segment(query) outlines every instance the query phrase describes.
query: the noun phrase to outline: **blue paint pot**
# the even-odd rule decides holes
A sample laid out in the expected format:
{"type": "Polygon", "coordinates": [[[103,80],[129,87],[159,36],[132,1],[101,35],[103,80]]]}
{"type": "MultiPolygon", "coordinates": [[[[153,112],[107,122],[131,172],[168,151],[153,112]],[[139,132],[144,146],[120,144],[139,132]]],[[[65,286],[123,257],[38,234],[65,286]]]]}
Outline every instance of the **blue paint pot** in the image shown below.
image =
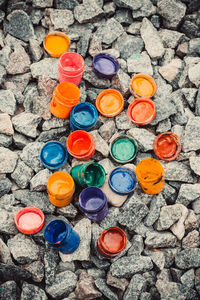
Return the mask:
{"type": "Polygon", "coordinates": [[[64,165],[68,158],[68,153],[67,149],[64,145],[59,142],[55,141],[50,141],[45,144],[41,150],[40,155],[40,159],[42,163],[46,168],[51,169],[57,169],[64,165]]]}
{"type": "Polygon", "coordinates": [[[80,193],[79,198],[79,206],[81,210],[85,215],[85,216],[91,220],[96,222],[100,222],[107,215],[108,211],[108,207],[107,198],[103,191],[100,189],[96,187],[90,187],[86,188],[80,193]]]}
{"type": "Polygon", "coordinates": [[[120,195],[126,195],[134,191],[135,188],[138,182],[137,183],[136,173],[132,170],[128,168],[124,167],[117,167],[119,168],[115,168],[111,173],[109,177],[109,181],[108,182],[111,189],[116,193],[120,195]]]}
{"type": "Polygon", "coordinates": [[[70,116],[70,126],[72,130],[83,130],[88,131],[96,124],[98,115],[96,107],[90,103],[86,102],[84,103],[80,103],[75,106],[72,110],[70,116]]]}
{"type": "Polygon", "coordinates": [[[92,67],[93,71],[97,74],[97,76],[109,79],[116,75],[119,69],[119,63],[117,59],[113,56],[109,54],[105,53],[100,53],[96,55],[95,55],[93,59],[92,67]]]}
{"type": "Polygon", "coordinates": [[[80,238],[78,234],[74,231],[70,225],[63,221],[59,219],[49,222],[44,231],[44,236],[45,240],[49,243],[49,245],[63,253],[68,254],[70,254],[74,252],[78,247],[80,243],[80,238]]]}

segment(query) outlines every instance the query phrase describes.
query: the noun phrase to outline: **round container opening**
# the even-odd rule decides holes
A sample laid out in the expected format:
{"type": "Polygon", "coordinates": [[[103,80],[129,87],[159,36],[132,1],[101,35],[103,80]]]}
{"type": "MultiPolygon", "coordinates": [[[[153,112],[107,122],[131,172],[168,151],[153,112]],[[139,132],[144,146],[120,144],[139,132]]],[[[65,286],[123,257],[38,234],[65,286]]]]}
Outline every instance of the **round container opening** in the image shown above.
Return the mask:
{"type": "Polygon", "coordinates": [[[106,90],[105,90],[98,95],[96,101],[96,106],[99,112],[103,115],[108,117],[112,117],[118,115],[122,110],[124,106],[124,101],[123,97],[119,91],[112,89],[108,89],[106,90]]]}
{"type": "Polygon", "coordinates": [[[44,47],[47,52],[52,56],[55,57],[59,57],[64,53],[68,51],[70,44],[70,39],[68,36],[61,32],[52,32],[47,35],[44,40],[44,47]]]}
{"type": "Polygon", "coordinates": [[[58,168],[62,166],[67,160],[68,157],[67,150],[61,143],[57,142],[49,142],[45,144],[41,151],[40,158],[41,162],[43,163],[45,167],[55,169],[53,168],[58,168]]]}
{"type": "Polygon", "coordinates": [[[127,194],[132,192],[137,184],[137,180],[136,177],[135,172],[128,168],[123,167],[119,168],[121,167],[114,169],[111,173],[109,177],[109,184],[112,190],[120,194],[127,194]]]}
{"type": "Polygon", "coordinates": [[[125,234],[120,228],[114,227],[112,227],[102,232],[102,240],[101,238],[102,244],[105,250],[111,253],[117,253],[121,251],[126,247],[127,239],[125,234]]]}
{"type": "Polygon", "coordinates": [[[64,53],[60,58],[60,63],[64,72],[66,72],[70,75],[77,75],[81,72],[83,72],[84,68],[84,61],[81,55],[77,53],[71,52],[67,52],[69,53],[64,53]]]}
{"type": "Polygon", "coordinates": [[[50,194],[56,196],[59,200],[59,198],[62,199],[66,196],[72,194],[74,190],[74,181],[72,177],[68,173],[62,172],[56,172],[50,176],[47,183],[47,188],[50,194]]]}
{"type": "Polygon", "coordinates": [[[93,60],[93,71],[102,77],[108,77],[108,78],[113,76],[118,72],[119,68],[119,64],[116,58],[113,56],[109,54],[105,53],[100,53],[96,55],[93,60]]]}
{"type": "Polygon", "coordinates": [[[67,227],[65,222],[61,220],[55,220],[51,222],[46,226],[44,233],[45,239],[48,243],[55,244],[60,244],[65,238],[68,234],[68,227],[67,227]]]}
{"type": "Polygon", "coordinates": [[[117,161],[121,163],[131,161],[135,157],[137,150],[137,146],[135,141],[127,136],[121,136],[117,138],[116,138],[111,145],[111,156],[117,161]]]}
{"type": "Polygon", "coordinates": [[[164,160],[172,160],[176,158],[180,153],[181,149],[181,145],[180,140],[178,136],[170,132],[165,132],[167,133],[163,133],[157,136],[154,142],[154,151],[156,155],[160,158],[164,160]]]}
{"type": "Polygon", "coordinates": [[[149,123],[155,118],[156,112],[155,106],[152,100],[148,99],[140,98],[138,99],[133,101],[129,106],[128,111],[128,115],[131,120],[136,124],[140,125],[144,125],[149,123]]]}
{"type": "Polygon", "coordinates": [[[137,74],[132,78],[131,85],[134,95],[138,96],[139,97],[151,97],[155,94],[156,90],[156,84],[153,78],[150,76],[143,74],[137,74]]]}
{"type": "Polygon", "coordinates": [[[84,177],[85,177],[85,181],[86,185],[91,187],[92,186],[98,187],[102,186],[105,180],[105,171],[103,167],[100,164],[96,163],[90,163],[85,170],[84,177]]]}
{"type": "Polygon", "coordinates": [[[74,121],[78,126],[86,127],[91,125],[96,122],[97,116],[97,111],[95,107],[92,104],[88,103],[78,103],[73,109],[71,114],[71,118],[72,116],[74,121]]]}
{"type": "Polygon", "coordinates": [[[156,180],[156,181],[163,176],[164,172],[164,170],[161,164],[158,160],[152,158],[148,158],[140,161],[138,165],[136,167],[136,173],[138,180],[142,180],[146,182],[151,182],[156,180]]]}
{"type": "Polygon", "coordinates": [[[56,88],[58,92],[58,93],[61,97],[66,98],[62,101],[66,102],[66,105],[69,101],[72,105],[72,103],[80,98],[80,91],[78,87],[74,84],[69,82],[62,82],[58,84],[56,88]]]}
{"type": "Polygon", "coordinates": [[[39,209],[34,207],[28,207],[24,208],[17,213],[15,217],[15,222],[18,229],[20,231],[25,234],[32,234],[36,233],[41,230],[44,224],[44,216],[43,212],[39,209]]]}
{"type": "Polygon", "coordinates": [[[99,188],[95,187],[87,187],[89,188],[85,188],[81,193],[79,197],[79,203],[81,210],[88,213],[89,212],[97,212],[101,210],[104,206],[107,200],[107,199],[104,193],[99,188]]]}
{"type": "Polygon", "coordinates": [[[88,135],[90,134],[86,132],[81,130],[77,130],[77,131],[72,132],[69,136],[67,140],[67,148],[70,153],[70,154],[80,156],[82,156],[88,153],[88,151],[90,151],[93,141],[92,136],[88,135]]]}

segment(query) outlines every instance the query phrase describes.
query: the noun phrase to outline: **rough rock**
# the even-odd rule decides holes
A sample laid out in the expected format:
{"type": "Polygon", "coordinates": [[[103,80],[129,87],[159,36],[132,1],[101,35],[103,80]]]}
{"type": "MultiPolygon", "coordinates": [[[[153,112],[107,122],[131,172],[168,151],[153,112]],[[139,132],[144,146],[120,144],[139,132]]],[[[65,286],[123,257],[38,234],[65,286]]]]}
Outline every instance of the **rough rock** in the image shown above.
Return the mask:
{"type": "Polygon", "coordinates": [[[106,23],[102,27],[100,26],[95,33],[97,37],[99,37],[103,43],[108,44],[110,44],[114,42],[124,31],[122,25],[113,18],[109,19],[108,19],[106,23]]]}
{"type": "Polygon", "coordinates": [[[139,150],[146,152],[150,150],[153,150],[153,144],[155,137],[155,135],[151,132],[146,129],[141,128],[133,128],[128,131],[128,135],[134,137],[138,144],[139,148],[139,150]]]}
{"type": "Polygon", "coordinates": [[[159,35],[162,41],[165,48],[169,48],[173,49],[176,48],[179,43],[183,40],[184,34],[177,31],[165,29],[161,29],[160,31],[159,29],[159,35]]]}
{"type": "Polygon", "coordinates": [[[119,114],[121,115],[116,116],[115,120],[116,124],[116,127],[120,130],[124,130],[131,129],[133,125],[132,125],[133,123],[127,118],[127,114],[126,112],[122,112],[122,113],[119,114]]]}
{"type": "Polygon", "coordinates": [[[14,126],[15,130],[29,137],[35,138],[38,134],[37,128],[42,118],[31,113],[30,113],[23,112],[13,117],[12,121],[14,126]]]}
{"type": "Polygon", "coordinates": [[[200,245],[200,239],[199,232],[196,230],[194,230],[190,232],[187,234],[188,235],[184,237],[182,241],[182,248],[186,249],[187,248],[198,248],[200,245]]]}
{"type": "Polygon", "coordinates": [[[196,268],[200,266],[200,249],[198,248],[191,248],[183,250],[177,254],[175,258],[175,262],[178,268],[182,269],[186,270],[184,269],[196,268]]]}
{"type": "Polygon", "coordinates": [[[53,0],[46,0],[48,1],[44,0],[33,0],[33,7],[40,8],[44,8],[53,6],[53,0]]]}
{"type": "Polygon", "coordinates": [[[114,0],[115,3],[118,7],[123,8],[128,8],[132,10],[136,10],[140,8],[141,8],[142,4],[141,1],[138,0],[133,3],[131,0],[114,0]]]}
{"type": "Polygon", "coordinates": [[[75,218],[78,213],[77,209],[73,206],[74,205],[70,203],[70,204],[65,207],[63,207],[57,208],[57,213],[66,217],[66,218],[73,219],[75,218]]]}
{"type": "Polygon", "coordinates": [[[49,109],[49,105],[52,97],[48,96],[37,96],[33,98],[33,108],[32,112],[37,115],[44,119],[44,120],[48,120],[51,119],[51,113],[49,109]]]}
{"type": "Polygon", "coordinates": [[[54,249],[55,248],[50,247],[45,251],[44,256],[44,265],[45,283],[48,286],[50,286],[54,281],[57,269],[57,266],[59,262],[59,252],[54,249]]]}
{"type": "Polygon", "coordinates": [[[196,183],[198,184],[182,184],[180,188],[178,196],[176,201],[177,203],[181,203],[186,206],[187,206],[192,202],[200,197],[200,184],[196,183]]]}
{"type": "Polygon", "coordinates": [[[22,287],[21,300],[27,300],[31,298],[32,299],[37,299],[35,298],[42,300],[46,300],[48,299],[46,294],[44,290],[35,285],[24,282],[22,287]]]}
{"type": "Polygon", "coordinates": [[[134,235],[131,241],[132,244],[129,250],[128,251],[128,255],[141,255],[141,253],[142,253],[144,249],[144,245],[142,236],[138,234],[136,235],[134,235]]]}
{"type": "Polygon", "coordinates": [[[192,175],[191,170],[188,166],[181,162],[174,161],[172,162],[166,163],[164,166],[165,175],[165,179],[167,180],[184,182],[193,183],[195,183],[195,179],[192,175]]]}
{"type": "Polygon", "coordinates": [[[111,286],[116,288],[124,292],[129,284],[128,280],[124,278],[121,278],[113,277],[110,271],[108,271],[107,276],[107,278],[106,283],[111,286]]]}
{"type": "Polygon", "coordinates": [[[33,142],[28,144],[24,147],[22,153],[21,152],[20,157],[25,163],[25,164],[32,168],[35,172],[38,172],[43,169],[43,165],[41,164],[39,156],[40,156],[40,152],[42,148],[44,145],[44,143],[38,142],[33,142]]]}
{"type": "Polygon", "coordinates": [[[80,275],[79,279],[76,286],[75,293],[77,295],[78,299],[86,299],[90,300],[91,299],[95,299],[102,296],[102,294],[98,291],[96,290],[94,285],[94,281],[93,277],[87,274],[87,272],[83,271],[80,275]]]}
{"type": "Polygon", "coordinates": [[[2,147],[0,147],[0,159],[1,163],[0,168],[0,173],[11,173],[13,172],[17,162],[18,157],[17,153],[10,150],[6,148],[2,147]]]}
{"type": "Polygon", "coordinates": [[[188,75],[188,77],[191,82],[198,88],[200,84],[200,70],[199,72],[200,66],[200,62],[198,63],[197,63],[193,65],[190,66],[189,64],[188,75]]]}
{"type": "Polygon", "coordinates": [[[101,39],[94,34],[90,42],[89,49],[88,51],[91,56],[93,57],[100,52],[102,52],[101,39]]]}
{"type": "Polygon", "coordinates": [[[8,264],[0,263],[0,273],[1,279],[5,281],[10,280],[16,280],[16,277],[19,280],[27,280],[31,278],[31,274],[29,272],[18,266],[13,264],[8,264]]]}
{"type": "Polygon", "coordinates": [[[145,245],[149,247],[150,248],[155,248],[170,247],[170,246],[174,247],[176,243],[176,237],[172,234],[168,232],[152,232],[151,234],[150,232],[145,240],[145,245]]]}
{"type": "Polygon", "coordinates": [[[148,256],[152,259],[153,262],[160,271],[162,271],[164,269],[165,263],[165,256],[163,252],[161,251],[146,250],[145,249],[144,254],[148,256]]]}
{"type": "Polygon", "coordinates": [[[195,109],[196,115],[200,116],[200,88],[199,88],[197,96],[195,105],[195,109]]]}
{"type": "Polygon", "coordinates": [[[14,114],[16,110],[16,100],[12,91],[8,90],[0,90],[0,111],[6,113],[10,115],[14,115],[14,114]]]}
{"type": "Polygon", "coordinates": [[[182,215],[182,211],[184,206],[181,204],[173,204],[175,205],[170,205],[162,207],[160,211],[160,215],[158,221],[156,225],[156,229],[160,231],[168,229],[175,223],[179,220],[182,215]]]}
{"type": "MultiPolygon", "coordinates": [[[[52,96],[53,91],[55,88],[57,84],[57,81],[45,76],[39,76],[38,81],[38,88],[40,96],[52,96]]],[[[55,120],[59,120],[61,119],[57,119],[55,120]]],[[[63,121],[62,119],[61,121],[63,121]]]]}
{"type": "Polygon", "coordinates": [[[46,187],[48,179],[52,173],[47,169],[46,169],[39,171],[30,181],[30,190],[33,191],[45,191],[46,189],[46,187]]]}
{"type": "Polygon", "coordinates": [[[103,124],[99,129],[99,133],[103,139],[107,142],[108,142],[111,137],[112,137],[116,130],[115,125],[115,124],[114,120],[109,120],[103,124]]]}
{"type": "Polygon", "coordinates": [[[82,24],[82,23],[86,23],[92,21],[93,21],[97,18],[101,17],[104,13],[104,12],[101,7],[100,7],[96,1],[90,2],[92,1],[85,2],[86,2],[75,7],[74,12],[74,16],[77,21],[82,24]]]}
{"type": "Polygon", "coordinates": [[[153,71],[150,58],[147,54],[143,53],[141,54],[135,54],[128,58],[127,62],[128,72],[131,73],[145,73],[152,76],[153,75],[153,71]]]}
{"type": "Polygon", "coordinates": [[[100,136],[97,130],[93,130],[95,131],[91,131],[90,133],[92,136],[94,140],[95,146],[95,150],[101,153],[104,157],[108,157],[109,153],[109,147],[105,140],[100,136]]]}
{"type": "Polygon", "coordinates": [[[5,264],[13,264],[13,262],[11,256],[10,251],[6,244],[5,244],[1,238],[0,239],[0,253],[1,253],[0,257],[0,261],[5,264]]]}
{"type": "Polygon", "coordinates": [[[143,17],[148,17],[156,13],[156,8],[152,3],[150,0],[142,0],[141,2],[140,0],[141,7],[140,9],[136,9],[132,11],[132,13],[133,19],[137,19],[143,17]]]}
{"type": "Polygon", "coordinates": [[[171,227],[170,229],[174,235],[179,239],[177,240],[182,240],[183,236],[184,238],[185,232],[185,228],[184,223],[188,215],[188,210],[185,206],[181,205],[181,216],[178,221],[179,222],[174,223],[171,227]]]}
{"type": "Polygon", "coordinates": [[[112,88],[119,90],[121,92],[122,96],[125,96],[129,94],[130,80],[130,79],[129,75],[122,70],[120,69],[117,74],[113,77],[112,82],[112,88]]]}
{"type": "Polygon", "coordinates": [[[59,119],[55,117],[53,117],[49,120],[46,120],[42,125],[42,130],[44,131],[48,131],[52,129],[66,127],[68,128],[69,126],[69,120],[67,119],[59,119]]]}
{"type": "Polygon", "coordinates": [[[12,178],[20,188],[26,188],[28,185],[30,181],[34,174],[34,171],[22,161],[20,160],[18,160],[16,167],[14,171],[11,175],[12,178]]]}
{"type": "Polygon", "coordinates": [[[159,292],[160,295],[162,299],[177,299],[184,300],[186,299],[184,291],[184,287],[180,283],[172,282],[168,282],[159,279],[156,283],[156,287],[159,292]]]}
{"type": "Polygon", "coordinates": [[[188,288],[189,288],[189,289],[194,287],[194,280],[195,278],[194,269],[190,269],[192,270],[189,270],[186,272],[181,276],[181,280],[182,284],[188,288]]]}
{"type": "Polygon", "coordinates": [[[189,119],[187,124],[185,130],[182,142],[183,147],[183,151],[186,152],[193,150],[195,151],[200,149],[200,137],[198,133],[200,129],[200,117],[195,117],[189,119]]]}
{"type": "Polygon", "coordinates": [[[7,72],[7,73],[12,75],[25,73],[30,70],[29,69],[31,63],[30,59],[28,55],[24,49],[20,44],[16,44],[14,48],[14,52],[10,55],[9,62],[9,63],[6,68],[7,72]]]}
{"type": "Polygon", "coordinates": [[[47,10],[46,8],[46,13],[49,17],[51,25],[53,25],[54,30],[65,29],[65,30],[71,25],[74,23],[74,19],[73,14],[70,10],[65,9],[65,10],[58,9],[54,9],[48,8],[47,10]]]}
{"type": "Polygon", "coordinates": [[[159,68],[159,72],[165,80],[169,81],[168,82],[173,84],[176,80],[177,82],[179,78],[180,78],[183,67],[183,63],[181,59],[177,58],[173,59],[168,63],[166,65],[162,66],[159,68]]]}
{"type": "Polygon", "coordinates": [[[14,222],[14,217],[16,213],[19,209],[15,209],[17,210],[10,212],[12,211],[7,211],[6,209],[2,209],[0,208],[1,217],[0,220],[0,232],[3,233],[7,234],[14,235],[18,233],[18,231],[14,222]]]}
{"type": "Polygon", "coordinates": [[[121,10],[117,10],[114,17],[115,17],[116,20],[121,24],[125,26],[128,25],[132,24],[133,20],[131,12],[129,9],[119,9],[121,10]]]}
{"type": "Polygon", "coordinates": [[[5,134],[9,136],[11,136],[15,133],[14,132],[11,120],[9,115],[5,113],[1,113],[0,116],[0,132],[1,134],[5,134]]]}
{"type": "Polygon", "coordinates": [[[147,226],[151,226],[156,222],[160,215],[160,210],[164,209],[166,204],[166,203],[162,195],[160,194],[153,196],[153,197],[150,204],[149,213],[146,217],[144,221],[144,224],[147,226]]]}
{"type": "MultiPolygon", "coordinates": [[[[91,84],[95,87],[100,88],[109,88],[110,86],[110,80],[103,78],[99,78],[92,70],[88,69],[87,68],[83,74],[83,79],[91,84]]],[[[92,100],[94,100],[93,98],[92,100]]],[[[96,97],[96,94],[95,95],[96,97]]]]}
{"type": "Polygon", "coordinates": [[[58,76],[58,69],[57,65],[58,63],[58,59],[54,58],[44,58],[38,62],[33,63],[30,67],[32,76],[35,78],[37,78],[40,76],[45,76],[50,78],[55,79],[57,80],[58,76]]]}
{"type": "Polygon", "coordinates": [[[16,283],[17,282],[13,281],[9,280],[11,281],[7,281],[0,285],[1,295],[1,299],[4,300],[8,299],[11,300],[15,300],[19,297],[19,293],[20,293],[16,283]]]}
{"type": "Polygon", "coordinates": [[[99,278],[95,280],[95,284],[96,286],[104,296],[111,300],[118,300],[118,298],[117,294],[116,294],[107,286],[106,281],[105,279],[99,278]]]}
{"type": "Polygon", "coordinates": [[[6,194],[10,192],[12,185],[11,181],[7,178],[5,177],[6,178],[2,178],[4,177],[0,178],[0,197],[1,197],[6,194]]]}

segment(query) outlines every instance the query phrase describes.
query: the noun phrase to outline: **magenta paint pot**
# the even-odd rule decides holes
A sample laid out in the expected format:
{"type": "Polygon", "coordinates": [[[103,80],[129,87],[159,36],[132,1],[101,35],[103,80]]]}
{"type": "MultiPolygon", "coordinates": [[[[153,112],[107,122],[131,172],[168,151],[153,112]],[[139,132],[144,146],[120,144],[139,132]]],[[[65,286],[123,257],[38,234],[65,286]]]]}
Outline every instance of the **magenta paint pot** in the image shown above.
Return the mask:
{"type": "Polygon", "coordinates": [[[100,189],[96,187],[89,187],[84,189],[81,193],[79,197],[79,206],[81,210],[85,215],[88,218],[93,221],[98,222],[105,218],[108,213],[108,207],[107,198],[103,191],[100,189]]]}

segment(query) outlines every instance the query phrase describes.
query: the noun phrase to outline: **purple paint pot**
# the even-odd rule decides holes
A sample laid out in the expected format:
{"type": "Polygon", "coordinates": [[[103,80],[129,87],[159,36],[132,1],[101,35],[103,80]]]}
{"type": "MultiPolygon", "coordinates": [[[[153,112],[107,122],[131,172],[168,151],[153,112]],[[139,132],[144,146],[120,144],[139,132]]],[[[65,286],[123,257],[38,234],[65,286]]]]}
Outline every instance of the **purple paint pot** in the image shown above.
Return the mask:
{"type": "Polygon", "coordinates": [[[91,220],[96,222],[100,222],[103,218],[105,218],[108,212],[108,207],[107,198],[103,191],[100,189],[96,187],[89,187],[84,189],[81,193],[79,197],[79,206],[81,210],[85,215],[87,217],[91,220]]]}
{"type": "Polygon", "coordinates": [[[111,78],[115,75],[116,75],[119,69],[119,63],[117,59],[113,56],[109,54],[105,53],[100,53],[94,56],[93,61],[92,68],[95,74],[99,77],[110,79],[111,78]]]}

